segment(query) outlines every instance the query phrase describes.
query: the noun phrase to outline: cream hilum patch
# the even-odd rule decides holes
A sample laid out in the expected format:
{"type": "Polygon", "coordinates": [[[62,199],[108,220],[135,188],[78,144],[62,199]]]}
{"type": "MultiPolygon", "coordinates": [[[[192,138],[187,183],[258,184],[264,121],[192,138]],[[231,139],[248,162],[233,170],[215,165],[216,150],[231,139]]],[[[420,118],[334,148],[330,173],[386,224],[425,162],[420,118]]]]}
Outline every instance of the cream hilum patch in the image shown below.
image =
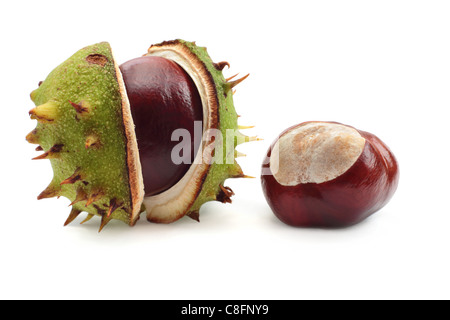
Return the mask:
{"type": "Polygon", "coordinates": [[[292,186],[308,183],[321,183],[335,179],[350,169],[360,156],[364,148],[366,140],[360,134],[357,130],[343,125],[332,123],[311,122],[302,125],[289,131],[280,137],[273,147],[270,168],[275,178],[281,185],[292,186]],[[283,157],[275,156],[282,154],[283,157]]]}

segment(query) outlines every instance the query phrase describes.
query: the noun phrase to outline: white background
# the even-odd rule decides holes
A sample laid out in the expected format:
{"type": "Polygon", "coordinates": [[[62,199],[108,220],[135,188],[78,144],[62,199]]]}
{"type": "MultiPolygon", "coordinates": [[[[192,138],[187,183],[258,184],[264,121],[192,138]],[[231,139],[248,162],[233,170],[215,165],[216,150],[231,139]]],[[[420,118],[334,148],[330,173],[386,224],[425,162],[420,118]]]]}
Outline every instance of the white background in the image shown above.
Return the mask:
{"type": "Polygon", "coordinates": [[[91,1],[55,2],[41,1],[5,1],[0,4],[1,60],[1,147],[0,298],[85,299],[432,299],[450,299],[449,135],[447,110],[450,103],[450,3],[446,1],[207,1],[91,1]],[[133,229],[120,222],[112,222],[99,234],[99,218],[80,226],[83,215],[68,227],[62,227],[70,209],[66,198],[37,201],[36,197],[51,181],[52,173],[49,161],[30,161],[37,154],[24,136],[35,127],[35,121],[29,119],[28,112],[33,106],[28,95],[50,71],[80,48],[101,41],[110,41],[119,63],[143,55],[151,44],[176,38],[190,40],[207,47],[214,61],[230,61],[231,69],[223,71],[227,75],[251,73],[250,77],[236,88],[235,103],[242,125],[256,125],[248,134],[260,136],[264,141],[241,146],[239,150],[249,156],[239,159],[244,171],[257,179],[228,180],[227,184],[236,192],[233,204],[208,203],[201,210],[201,224],[187,218],[170,225],[149,224],[143,217],[133,229]],[[259,172],[264,153],[276,135],[289,126],[308,120],[339,121],[376,134],[389,145],[398,158],[401,168],[400,186],[392,201],[378,213],[359,225],[341,230],[313,230],[288,227],[275,218],[265,201],[260,187],[259,172]]]}

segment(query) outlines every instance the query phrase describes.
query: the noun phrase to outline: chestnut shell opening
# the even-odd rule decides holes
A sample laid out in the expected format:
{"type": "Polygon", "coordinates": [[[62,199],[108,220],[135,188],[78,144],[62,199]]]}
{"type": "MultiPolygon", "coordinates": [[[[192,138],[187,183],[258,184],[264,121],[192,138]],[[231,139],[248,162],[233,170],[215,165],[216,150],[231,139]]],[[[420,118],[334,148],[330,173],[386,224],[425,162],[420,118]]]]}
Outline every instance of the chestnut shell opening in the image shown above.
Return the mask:
{"type": "Polygon", "coordinates": [[[181,180],[164,192],[151,196],[144,197],[144,203],[147,213],[147,219],[152,222],[161,223],[169,223],[177,220],[187,214],[199,195],[203,188],[203,184],[206,180],[210,169],[210,164],[211,152],[214,147],[213,139],[215,135],[208,129],[215,129],[219,128],[219,103],[216,88],[216,84],[207,66],[210,63],[201,59],[210,59],[204,56],[200,57],[195,50],[204,50],[192,44],[181,40],[174,40],[156,45],[152,45],[145,56],[161,57],[175,62],[184,69],[194,82],[197,89],[200,95],[203,111],[203,123],[202,138],[199,149],[195,156],[195,160],[181,180]]]}

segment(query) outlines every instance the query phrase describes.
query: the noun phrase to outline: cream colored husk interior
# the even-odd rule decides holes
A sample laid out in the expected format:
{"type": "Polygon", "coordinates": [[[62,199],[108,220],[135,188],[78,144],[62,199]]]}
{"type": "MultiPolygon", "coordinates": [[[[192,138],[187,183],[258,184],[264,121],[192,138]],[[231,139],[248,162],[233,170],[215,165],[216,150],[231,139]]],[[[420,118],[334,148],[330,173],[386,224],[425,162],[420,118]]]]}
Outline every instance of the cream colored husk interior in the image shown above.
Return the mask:
{"type": "Polygon", "coordinates": [[[128,168],[130,189],[132,201],[131,223],[132,225],[138,220],[144,196],[144,186],[142,174],[142,170],[139,155],[136,136],[134,128],[135,127],[131,113],[130,105],[122,74],[116,61],[114,58],[114,63],[118,82],[122,100],[122,111],[126,137],[127,137],[127,164],[128,168]]]}

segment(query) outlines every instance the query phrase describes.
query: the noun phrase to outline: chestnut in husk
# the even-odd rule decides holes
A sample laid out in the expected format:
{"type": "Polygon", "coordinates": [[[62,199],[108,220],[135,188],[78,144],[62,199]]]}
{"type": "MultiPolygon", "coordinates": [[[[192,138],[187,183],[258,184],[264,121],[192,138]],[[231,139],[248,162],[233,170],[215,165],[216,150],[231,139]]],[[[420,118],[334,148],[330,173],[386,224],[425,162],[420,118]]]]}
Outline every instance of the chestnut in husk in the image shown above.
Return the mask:
{"type": "Polygon", "coordinates": [[[27,142],[38,145],[36,150],[44,152],[33,159],[49,159],[54,173],[50,184],[39,194],[38,199],[64,196],[70,200],[71,211],[65,223],[69,224],[82,212],[88,213],[84,222],[96,216],[101,217],[100,230],[111,220],[116,219],[133,226],[145,210],[148,222],[170,223],[187,216],[198,221],[200,208],[208,201],[231,202],[232,190],[224,184],[226,179],[247,177],[235,159],[240,154],[235,148],[240,144],[256,140],[238,131],[247,127],[238,125],[238,119],[233,100],[234,87],[245,79],[224,78],[222,70],[230,66],[228,62],[213,62],[206,49],[190,42],[179,39],[152,45],[143,57],[134,59],[119,66],[108,43],[104,42],[85,47],[54,69],[30,96],[36,106],[28,112],[31,118],[37,121],[37,126],[26,137],[27,142]]]}

